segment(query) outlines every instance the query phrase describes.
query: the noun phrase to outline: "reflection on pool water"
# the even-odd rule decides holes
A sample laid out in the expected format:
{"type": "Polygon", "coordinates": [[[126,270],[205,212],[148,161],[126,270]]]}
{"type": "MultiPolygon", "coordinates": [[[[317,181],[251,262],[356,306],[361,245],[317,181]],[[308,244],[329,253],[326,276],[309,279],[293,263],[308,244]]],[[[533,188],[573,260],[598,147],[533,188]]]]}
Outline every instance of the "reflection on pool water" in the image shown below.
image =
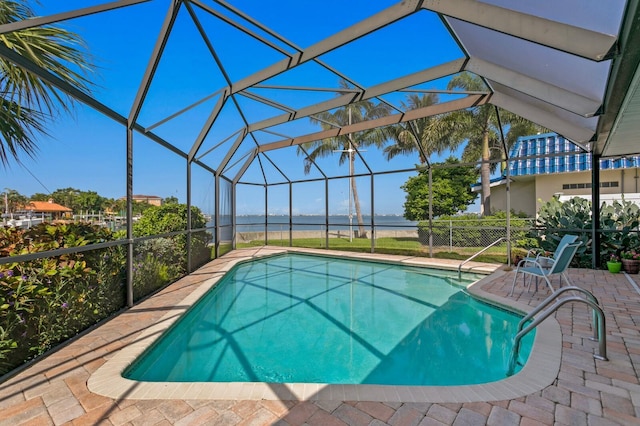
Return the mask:
{"type": "MultiPolygon", "coordinates": [[[[504,379],[513,339],[520,316],[476,300],[464,291],[465,286],[480,277],[468,274],[459,282],[455,272],[338,258],[297,254],[287,254],[239,264],[177,322],[124,373],[125,377],[141,381],[194,382],[239,382],[425,385],[452,385],[485,383],[504,379]]],[[[523,341],[521,359],[525,362],[531,347],[534,332],[523,341]]]]}

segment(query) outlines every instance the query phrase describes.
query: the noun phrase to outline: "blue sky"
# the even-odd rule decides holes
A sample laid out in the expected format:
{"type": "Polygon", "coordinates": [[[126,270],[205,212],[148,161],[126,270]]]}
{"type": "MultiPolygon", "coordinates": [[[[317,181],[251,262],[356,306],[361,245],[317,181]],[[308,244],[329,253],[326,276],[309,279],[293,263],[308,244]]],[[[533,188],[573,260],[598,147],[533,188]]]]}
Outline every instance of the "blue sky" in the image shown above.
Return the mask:
{"type": "MultiPolygon", "coordinates": [[[[72,116],[60,116],[48,127],[51,137],[39,136],[39,152],[34,160],[23,157],[24,168],[14,164],[0,170],[0,187],[14,189],[25,195],[68,187],[96,191],[105,197],[118,198],[126,194],[126,163],[125,128],[79,103],[72,116]]],[[[156,1],[65,22],[64,26],[82,35],[96,64],[94,93],[96,98],[123,116],[128,116],[169,5],[169,1],[156,1]]],[[[428,12],[421,12],[319,58],[327,64],[348,75],[357,83],[367,86],[403,76],[463,56],[438,19],[428,12]]],[[[213,94],[225,85],[224,75],[217,66],[186,10],[181,10],[139,117],[139,124],[149,127],[188,106],[213,94]]],[[[290,0],[266,4],[244,0],[232,4],[299,46],[304,48],[361,19],[397,2],[353,0],[346,8],[343,2],[329,1],[310,12],[308,3],[290,0]]],[[[134,193],[165,197],[175,196],[186,202],[186,161],[138,133],[134,133],[134,193]]],[[[235,82],[284,58],[282,54],[257,42],[220,20],[196,9],[198,16],[224,66],[225,73],[235,82]]],[[[243,126],[243,117],[252,122],[282,114],[281,110],[263,104],[238,94],[236,98],[242,114],[233,102],[227,102],[199,152],[198,156],[218,146],[200,160],[215,169],[235,138],[222,142],[243,126]]],[[[187,153],[218,98],[214,96],[206,102],[153,129],[155,133],[187,153]]],[[[310,62],[265,82],[274,85],[292,85],[332,89],[338,86],[338,78],[317,64],[310,62]]],[[[374,202],[377,213],[401,213],[405,195],[400,187],[411,174],[383,174],[375,178],[374,202]]],[[[294,213],[311,214],[324,212],[324,182],[294,184],[294,213]]],[[[265,89],[254,89],[252,93],[292,107],[309,105],[336,96],[330,91],[314,91],[301,98],[300,91],[265,89]]],[[[317,171],[304,175],[302,158],[294,148],[268,152],[269,156],[291,180],[321,177],[317,171]]],[[[213,177],[202,169],[193,167],[192,202],[207,212],[213,211],[213,177]]],[[[238,214],[264,213],[264,188],[241,184],[238,190],[238,214]]],[[[410,168],[418,161],[417,157],[398,157],[391,162],[385,161],[379,149],[369,148],[361,154],[374,172],[410,168]]],[[[348,210],[348,180],[330,180],[330,214],[345,214],[348,210]]],[[[263,182],[263,171],[270,182],[285,182],[278,171],[263,157],[262,167],[255,161],[241,180],[249,182],[263,182]]],[[[288,212],[288,184],[269,188],[268,213],[288,212]]],[[[65,11],[101,2],[73,0],[62,2],[45,2],[36,10],[43,15],[65,11]]],[[[320,130],[305,118],[274,128],[281,135],[294,136],[320,130]]],[[[339,167],[336,158],[323,158],[317,162],[328,176],[348,175],[348,164],[339,167]]],[[[371,211],[371,178],[363,177],[357,180],[364,212],[371,211]]],[[[225,173],[232,178],[244,161],[237,161],[256,145],[252,138],[246,138],[230,164],[237,164],[225,173]]],[[[278,141],[282,137],[258,131],[254,136],[259,143],[278,141]]],[[[448,82],[444,79],[418,88],[444,88],[448,82]]],[[[397,105],[404,99],[401,95],[389,95],[384,100],[397,105]]],[[[354,173],[366,173],[366,168],[358,158],[354,173]]],[[[251,25],[240,20],[243,25],[255,30],[251,25]]]]}

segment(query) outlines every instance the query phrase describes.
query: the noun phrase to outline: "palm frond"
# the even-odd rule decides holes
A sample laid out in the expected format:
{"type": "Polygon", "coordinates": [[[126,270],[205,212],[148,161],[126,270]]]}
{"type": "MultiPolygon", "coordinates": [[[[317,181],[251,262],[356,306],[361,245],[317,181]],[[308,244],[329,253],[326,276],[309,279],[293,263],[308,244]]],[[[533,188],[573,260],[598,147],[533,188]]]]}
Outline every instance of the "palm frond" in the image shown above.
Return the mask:
{"type": "MultiPolygon", "coordinates": [[[[4,165],[8,164],[9,155],[17,159],[21,152],[33,157],[37,148],[36,135],[44,133],[46,122],[59,111],[70,112],[75,102],[73,98],[59,91],[51,84],[28,71],[5,59],[0,58],[0,93],[3,121],[0,133],[0,160],[4,165]]],[[[93,85],[88,76],[94,68],[81,36],[57,26],[44,26],[31,28],[0,34],[0,43],[20,55],[78,89],[89,92],[93,85]]],[[[0,3],[0,24],[22,21],[35,16],[25,1],[5,0],[0,3]]]]}
{"type": "Polygon", "coordinates": [[[8,166],[10,156],[18,161],[20,151],[25,153],[32,158],[37,150],[37,145],[35,141],[35,133],[46,134],[45,125],[46,117],[42,112],[23,107],[17,103],[0,97],[0,162],[8,166]]]}

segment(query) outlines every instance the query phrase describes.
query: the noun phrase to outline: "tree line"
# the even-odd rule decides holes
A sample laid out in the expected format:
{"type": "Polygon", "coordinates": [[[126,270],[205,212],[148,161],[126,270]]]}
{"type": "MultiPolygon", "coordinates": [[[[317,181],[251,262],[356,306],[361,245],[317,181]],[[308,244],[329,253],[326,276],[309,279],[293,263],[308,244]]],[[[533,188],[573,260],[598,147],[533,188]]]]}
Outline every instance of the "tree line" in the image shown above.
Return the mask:
{"type": "MultiPolygon", "coordinates": [[[[93,191],[85,191],[69,187],[65,188],[57,189],[49,194],[41,193],[36,193],[30,196],[23,195],[16,190],[7,188],[0,194],[0,203],[3,207],[3,212],[7,211],[11,213],[23,210],[27,207],[29,202],[34,201],[47,201],[51,200],[56,203],[71,209],[74,213],[87,212],[103,212],[108,211],[118,215],[124,216],[126,212],[126,200],[104,197],[93,191]]],[[[141,214],[152,205],[145,202],[135,202],[133,205],[133,214],[137,215],[141,214]]],[[[162,204],[177,204],[178,200],[175,196],[170,196],[162,200],[162,204]]]]}

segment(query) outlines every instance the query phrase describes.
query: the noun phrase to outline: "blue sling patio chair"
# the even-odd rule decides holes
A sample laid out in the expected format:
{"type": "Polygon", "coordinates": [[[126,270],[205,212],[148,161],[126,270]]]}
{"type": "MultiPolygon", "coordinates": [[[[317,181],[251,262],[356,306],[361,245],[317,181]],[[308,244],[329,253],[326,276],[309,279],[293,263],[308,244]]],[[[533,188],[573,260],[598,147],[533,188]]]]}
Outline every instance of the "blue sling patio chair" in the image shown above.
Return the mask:
{"type": "MultiPolygon", "coordinates": [[[[557,256],[561,249],[568,244],[573,243],[578,239],[578,235],[565,234],[561,239],[558,244],[554,253],[550,256],[544,256],[544,251],[540,252],[539,249],[530,249],[527,253],[526,257],[518,262],[517,267],[532,266],[529,263],[540,260],[541,265],[548,269],[553,264],[554,260],[557,256]]],[[[536,290],[537,288],[537,278],[536,280],[536,290]]],[[[534,278],[531,276],[530,280],[534,278]]]]}
{"type": "MultiPolygon", "coordinates": [[[[513,295],[514,289],[518,274],[522,273],[523,279],[526,284],[526,276],[529,274],[531,278],[536,277],[536,279],[542,277],[546,282],[552,293],[554,290],[550,280],[555,274],[564,279],[570,286],[571,284],[566,274],[568,268],[577,251],[577,249],[582,243],[578,242],[566,244],[566,245],[557,251],[555,259],[550,267],[544,267],[541,262],[545,257],[540,256],[535,260],[529,260],[527,263],[523,262],[519,262],[514,278],[511,291],[509,295],[513,295]]],[[[529,280],[529,287],[531,282],[529,280]]]]}
{"type": "MultiPolygon", "coordinates": [[[[578,239],[577,235],[566,234],[562,238],[558,244],[558,245],[550,260],[547,260],[547,263],[551,262],[555,259],[562,248],[568,244],[573,243],[578,239]]],[[[543,255],[540,253],[536,255],[536,249],[530,249],[527,253],[526,257],[521,260],[517,266],[520,266],[520,263],[524,263],[534,261],[541,257],[543,255]]]]}

